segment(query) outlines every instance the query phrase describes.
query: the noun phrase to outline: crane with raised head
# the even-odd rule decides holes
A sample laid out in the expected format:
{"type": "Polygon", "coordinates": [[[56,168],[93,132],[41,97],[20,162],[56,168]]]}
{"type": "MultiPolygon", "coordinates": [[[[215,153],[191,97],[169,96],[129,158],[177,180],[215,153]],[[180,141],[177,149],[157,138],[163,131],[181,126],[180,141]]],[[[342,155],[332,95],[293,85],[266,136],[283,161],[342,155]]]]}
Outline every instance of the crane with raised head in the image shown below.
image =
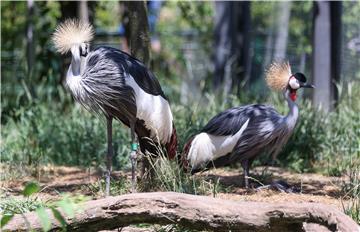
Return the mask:
{"type": "Polygon", "coordinates": [[[106,184],[105,194],[109,196],[110,188],[110,178],[112,166],[113,147],[112,142],[112,123],[113,119],[119,120],[131,129],[131,152],[130,156],[132,167],[132,182],[134,188],[135,178],[135,168],[139,143],[142,154],[147,152],[157,155],[159,145],[166,149],[169,159],[176,156],[177,141],[176,130],[174,126],[173,119],[168,100],[154,74],[140,61],[128,54],[112,47],[100,46],[90,52],[90,43],[94,35],[93,27],[88,23],[73,19],[69,19],[57,26],[52,38],[53,43],[57,51],[63,55],[71,51],[72,59],[66,75],[66,84],[76,101],[82,105],[88,110],[97,114],[102,114],[106,117],[107,125],[107,147],[105,180],[106,184]]]}
{"type": "Polygon", "coordinates": [[[272,155],[273,160],[287,142],[293,131],[298,119],[299,111],[298,106],[295,102],[297,97],[297,90],[301,88],[314,88],[314,86],[307,83],[305,75],[301,73],[292,74],[290,66],[287,62],[282,63],[273,63],[266,72],[266,80],[269,87],[274,90],[281,91],[289,107],[289,113],[285,116],[281,115],[271,106],[259,104],[254,104],[231,108],[220,113],[211,119],[199,133],[191,138],[185,145],[181,158],[184,166],[191,170],[193,174],[200,171],[215,167],[226,166],[236,162],[240,162],[243,169],[244,184],[247,189],[249,185],[248,178],[249,172],[249,168],[256,157],[263,153],[267,153],[272,155]]]}

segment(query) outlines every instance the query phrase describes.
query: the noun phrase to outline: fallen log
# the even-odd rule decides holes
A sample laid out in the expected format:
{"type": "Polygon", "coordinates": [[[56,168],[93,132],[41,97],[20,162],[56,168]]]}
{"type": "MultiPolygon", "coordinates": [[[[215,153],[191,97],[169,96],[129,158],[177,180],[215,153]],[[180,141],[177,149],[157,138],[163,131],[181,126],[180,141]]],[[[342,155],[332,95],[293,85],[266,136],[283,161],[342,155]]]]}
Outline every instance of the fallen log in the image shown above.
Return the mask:
{"type": "MultiPolygon", "coordinates": [[[[331,231],[359,231],[358,225],[350,218],[332,206],[316,203],[274,203],[252,202],[237,202],[204,196],[200,196],[170,192],[155,192],[151,193],[137,193],[105,198],[84,203],[80,212],[73,218],[67,218],[67,231],[90,231],[109,230],[134,224],[144,223],[157,224],[176,224],[185,228],[200,230],[226,231],[306,231],[305,223],[317,224],[331,231]]],[[[4,227],[5,231],[27,231],[28,227],[25,217],[33,230],[41,230],[41,223],[35,213],[31,212],[24,215],[17,215],[4,227]]],[[[60,230],[60,224],[52,217],[52,231],[60,230]]]]}

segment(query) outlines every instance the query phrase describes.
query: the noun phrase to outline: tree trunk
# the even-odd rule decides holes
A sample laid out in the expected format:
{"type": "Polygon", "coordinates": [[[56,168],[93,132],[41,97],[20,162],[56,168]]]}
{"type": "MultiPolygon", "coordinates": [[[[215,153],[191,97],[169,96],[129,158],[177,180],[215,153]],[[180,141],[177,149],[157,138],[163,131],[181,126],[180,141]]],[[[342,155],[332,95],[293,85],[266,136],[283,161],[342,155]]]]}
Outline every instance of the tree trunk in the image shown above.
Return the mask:
{"type": "Polygon", "coordinates": [[[33,70],[35,58],[34,39],[34,1],[32,0],[27,0],[27,18],[26,39],[26,45],[27,67],[27,80],[22,79],[22,84],[25,90],[27,97],[30,102],[32,101],[33,97],[35,97],[35,92],[33,86],[32,80],[33,76],[33,70]]]}
{"type": "Polygon", "coordinates": [[[213,81],[213,88],[217,91],[227,94],[228,89],[230,89],[231,85],[233,71],[233,67],[236,60],[236,56],[237,54],[235,45],[236,43],[237,20],[236,19],[238,10],[236,6],[237,6],[237,2],[226,1],[222,2],[215,1],[215,18],[214,35],[214,39],[215,53],[213,54],[215,67],[213,81]]]}
{"type": "Polygon", "coordinates": [[[88,23],[89,21],[89,16],[88,5],[86,0],[82,0],[77,2],[78,6],[77,8],[78,12],[77,13],[78,17],[81,21],[86,22],[88,23]]]}
{"type": "Polygon", "coordinates": [[[242,1],[244,2],[239,2],[240,11],[241,13],[238,22],[237,45],[240,49],[239,53],[238,66],[238,71],[234,81],[235,85],[232,87],[236,88],[237,94],[239,94],[243,84],[244,85],[249,86],[251,69],[251,28],[251,2],[247,1],[242,1]]]}
{"type": "Polygon", "coordinates": [[[322,2],[314,2],[314,16],[314,29],[313,36],[314,34],[313,43],[313,73],[314,83],[317,88],[316,91],[313,91],[313,101],[317,107],[323,107],[321,108],[326,111],[329,111],[331,107],[331,73],[331,55],[330,48],[331,44],[330,37],[330,2],[322,2]]]}
{"type": "Polygon", "coordinates": [[[231,89],[236,89],[239,93],[240,84],[248,81],[250,74],[251,59],[250,56],[250,31],[251,27],[250,2],[239,2],[226,1],[222,2],[215,2],[215,8],[216,12],[215,17],[215,29],[214,33],[215,47],[214,61],[215,71],[213,82],[213,86],[215,90],[222,91],[224,96],[227,96],[231,89]]]}
{"type": "Polygon", "coordinates": [[[331,25],[331,67],[332,89],[331,89],[334,102],[334,106],[336,106],[339,97],[338,94],[338,90],[336,84],[340,83],[341,77],[341,63],[342,51],[341,47],[342,41],[342,24],[341,20],[342,14],[342,1],[334,1],[330,3],[331,25]]]}
{"type": "Polygon", "coordinates": [[[129,29],[130,31],[128,40],[131,54],[140,60],[148,67],[150,63],[150,53],[149,49],[150,41],[148,19],[147,14],[147,10],[145,1],[128,1],[124,3],[128,11],[129,21],[129,29]]]}
{"type": "Polygon", "coordinates": [[[265,53],[262,68],[262,70],[264,70],[268,68],[272,61],[273,51],[274,32],[274,30],[273,25],[271,25],[267,30],[265,46],[265,53]]]}
{"type": "MultiPolygon", "coordinates": [[[[124,195],[86,202],[72,219],[66,219],[68,224],[66,230],[71,231],[89,231],[110,230],[134,224],[144,223],[157,224],[176,224],[184,228],[199,230],[226,231],[306,231],[308,227],[303,223],[309,223],[313,229],[315,224],[320,225],[327,231],[358,231],[358,225],[350,218],[333,207],[317,203],[275,203],[253,202],[237,202],[204,196],[200,196],[170,192],[155,192],[151,193],[141,193],[124,195]]],[[[36,214],[33,212],[22,215],[16,215],[5,227],[5,231],[24,231],[28,229],[25,223],[30,223],[31,229],[41,230],[41,224],[36,214]]],[[[51,230],[60,230],[60,224],[52,217],[51,230]]]]}
{"type": "Polygon", "coordinates": [[[278,3],[279,5],[279,10],[277,26],[277,31],[275,43],[274,59],[278,61],[282,61],[284,60],[286,55],[287,43],[289,27],[289,23],[291,8],[291,2],[287,1],[282,1],[278,3]]]}
{"type": "Polygon", "coordinates": [[[313,93],[313,101],[316,106],[320,107],[325,111],[329,111],[333,109],[337,98],[337,93],[336,84],[340,79],[341,55],[341,2],[320,2],[314,2],[314,8],[313,49],[313,73],[314,83],[317,88],[313,93]]]}

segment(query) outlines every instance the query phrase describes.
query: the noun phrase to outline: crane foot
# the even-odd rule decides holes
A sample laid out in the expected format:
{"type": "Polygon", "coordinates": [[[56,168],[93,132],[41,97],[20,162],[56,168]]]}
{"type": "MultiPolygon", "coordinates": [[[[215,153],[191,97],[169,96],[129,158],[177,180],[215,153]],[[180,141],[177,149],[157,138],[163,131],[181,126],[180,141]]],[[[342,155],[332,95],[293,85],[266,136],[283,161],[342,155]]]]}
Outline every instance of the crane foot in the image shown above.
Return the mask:
{"type": "Polygon", "coordinates": [[[274,181],[270,184],[261,186],[255,189],[258,190],[269,189],[276,190],[281,192],[292,193],[298,193],[300,192],[298,188],[294,186],[289,185],[286,181],[281,180],[275,181],[274,181]]]}

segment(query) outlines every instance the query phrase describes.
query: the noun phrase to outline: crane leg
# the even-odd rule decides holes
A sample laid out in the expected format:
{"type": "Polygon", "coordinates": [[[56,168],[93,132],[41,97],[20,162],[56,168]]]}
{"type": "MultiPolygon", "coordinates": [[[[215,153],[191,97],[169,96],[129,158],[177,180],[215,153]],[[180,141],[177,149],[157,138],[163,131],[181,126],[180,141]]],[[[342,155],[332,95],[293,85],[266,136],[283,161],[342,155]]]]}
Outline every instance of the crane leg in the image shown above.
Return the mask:
{"type": "Polygon", "coordinates": [[[110,195],[110,174],[111,176],[113,150],[112,141],[112,117],[108,116],[110,117],[107,117],[107,139],[108,145],[107,152],[106,161],[105,186],[105,195],[108,196],[110,195]]]}
{"type": "Polygon", "coordinates": [[[132,192],[135,192],[136,190],[136,168],[138,144],[137,144],[135,132],[135,123],[132,123],[130,127],[131,131],[131,152],[130,156],[132,168],[132,192]]]}
{"type": "Polygon", "coordinates": [[[243,172],[244,180],[245,188],[248,189],[249,185],[248,177],[249,171],[249,162],[250,161],[246,160],[241,163],[241,164],[243,168],[243,172]]]}

